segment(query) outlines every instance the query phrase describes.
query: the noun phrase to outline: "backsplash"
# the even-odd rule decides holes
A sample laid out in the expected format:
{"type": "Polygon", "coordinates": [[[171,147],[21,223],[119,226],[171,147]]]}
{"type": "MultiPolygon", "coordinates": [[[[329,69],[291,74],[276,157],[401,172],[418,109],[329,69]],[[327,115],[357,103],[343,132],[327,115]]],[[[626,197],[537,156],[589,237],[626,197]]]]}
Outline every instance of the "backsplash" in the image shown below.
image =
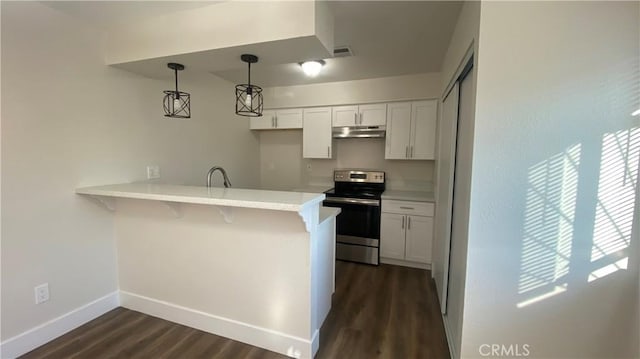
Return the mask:
{"type": "Polygon", "coordinates": [[[334,159],[302,159],[302,130],[284,130],[282,131],[261,131],[255,135],[260,137],[260,159],[261,187],[265,189],[290,190],[311,185],[333,185],[332,177],[334,168],[361,168],[382,170],[386,172],[388,189],[407,190],[422,190],[429,191],[433,190],[434,167],[434,161],[384,160],[385,139],[369,138],[334,139],[334,159]]]}

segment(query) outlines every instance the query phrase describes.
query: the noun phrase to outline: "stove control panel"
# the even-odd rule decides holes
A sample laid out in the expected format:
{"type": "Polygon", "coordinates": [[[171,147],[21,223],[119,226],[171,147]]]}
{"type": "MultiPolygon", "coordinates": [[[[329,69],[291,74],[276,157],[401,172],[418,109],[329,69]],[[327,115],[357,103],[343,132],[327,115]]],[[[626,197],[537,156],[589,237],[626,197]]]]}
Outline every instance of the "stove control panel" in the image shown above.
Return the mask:
{"type": "Polygon", "coordinates": [[[381,171],[357,170],[342,169],[344,170],[334,170],[334,182],[348,182],[371,183],[385,183],[385,172],[381,171]]]}

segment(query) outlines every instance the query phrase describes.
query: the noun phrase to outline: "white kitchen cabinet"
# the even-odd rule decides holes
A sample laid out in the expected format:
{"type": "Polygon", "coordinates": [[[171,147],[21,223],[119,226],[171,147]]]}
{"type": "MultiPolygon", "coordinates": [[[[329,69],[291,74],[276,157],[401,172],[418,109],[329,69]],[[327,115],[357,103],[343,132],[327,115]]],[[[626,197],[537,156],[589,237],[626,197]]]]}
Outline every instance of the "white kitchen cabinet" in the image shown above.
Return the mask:
{"type": "Polygon", "coordinates": [[[385,159],[406,159],[408,156],[408,144],[410,143],[411,135],[411,102],[404,102],[402,103],[389,103],[387,109],[387,121],[385,145],[385,159]]]}
{"type": "Polygon", "coordinates": [[[437,116],[437,100],[394,103],[387,104],[387,126],[385,156],[386,159],[400,159],[423,160],[435,159],[435,147],[437,116]]]}
{"type": "Polygon", "coordinates": [[[412,159],[435,159],[437,120],[437,100],[421,101],[412,103],[412,136],[410,145],[411,149],[410,154],[412,159]]]}
{"type": "Polygon", "coordinates": [[[406,215],[407,224],[406,225],[405,259],[409,261],[424,263],[431,263],[431,257],[432,237],[434,221],[433,217],[416,216],[406,215]]]}
{"type": "Polygon", "coordinates": [[[405,215],[388,213],[381,213],[381,227],[380,234],[381,238],[380,249],[380,255],[381,257],[404,260],[405,254],[405,237],[406,235],[404,225],[405,220],[405,215]]]}
{"type": "Polygon", "coordinates": [[[250,129],[253,130],[282,129],[302,129],[303,125],[303,109],[282,109],[278,110],[264,110],[262,117],[250,117],[250,129]]]}
{"type": "Polygon", "coordinates": [[[364,126],[382,126],[386,125],[386,114],[387,104],[377,104],[359,105],[359,113],[360,121],[359,125],[364,126]]]}
{"type": "Polygon", "coordinates": [[[308,108],[303,110],[303,158],[332,158],[332,153],[333,149],[332,144],[332,109],[329,107],[323,107],[319,108],[308,108]]]}
{"type": "Polygon", "coordinates": [[[390,200],[382,200],[381,227],[380,252],[381,262],[385,259],[397,260],[393,264],[409,264],[413,263],[424,264],[430,264],[432,256],[431,251],[433,238],[434,210],[434,203],[390,200]]]}
{"type": "Polygon", "coordinates": [[[333,127],[338,127],[353,126],[357,124],[358,106],[356,105],[354,106],[338,106],[332,108],[332,123],[333,127]]]}
{"type": "Polygon", "coordinates": [[[383,103],[383,104],[352,105],[350,106],[338,106],[332,108],[332,117],[333,127],[360,126],[382,126],[386,125],[387,105],[383,103]]]}
{"type": "Polygon", "coordinates": [[[274,129],[274,124],[275,111],[264,110],[262,117],[250,117],[249,123],[251,131],[252,130],[274,129]]]}

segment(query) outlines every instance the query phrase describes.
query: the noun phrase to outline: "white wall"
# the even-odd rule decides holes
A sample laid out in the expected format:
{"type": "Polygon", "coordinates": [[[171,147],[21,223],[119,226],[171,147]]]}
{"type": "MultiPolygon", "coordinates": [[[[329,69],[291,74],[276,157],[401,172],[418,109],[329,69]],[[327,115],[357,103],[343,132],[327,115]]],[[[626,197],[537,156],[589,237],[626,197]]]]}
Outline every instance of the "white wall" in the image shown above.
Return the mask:
{"type": "MultiPolygon", "coordinates": [[[[432,190],[433,181],[433,161],[384,160],[384,139],[334,139],[334,159],[302,159],[302,130],[287,130],[285,131],[263,131],[255,133],[260,139],[261,184],[264,188],[291,189],[307,185],[332,185],[333,168],[372,168],[387,171],[388,188],[432,190]]],[[[434,98],[438,98],[440,89],[440,73],[427,73],[423,74],[307,85],[265,88],[265,105],[270,108],[324,106],[434,98]]]]}
{"type": "Polygon", "coordinates": [[[528,344],[529,357],[638,357],[638,285],[638,209],[637,193],[640,138],[640,119],[629,114],[640,107],[638,95],[640,72],[640,11],[638,2],[610,2],[485,2],[481,5],[474,149],[465,307],[462,343],[462,357],[479,357],[482,344],[521,345],[528,344]]]}
{"type": "MultiPolygon", "coordinates": [[[[443,278],[446,268],[446,221],[447,211],[451,211],[452,204],[448,196],[450,184],[453,180],[450,176],[453,163],[447,160],[446,148],[451,148],[454,139],[456,125],[460,133],[457,143],[456,186],[457,193],[453,196],[457,201],[456,214],[451,223],[451,239],[448,268],[449,272],[447,307],[447,313],[443,317],[452,356],[459,357],[460,350],[464,312],[464,297],[466,274],[468,227],[468,194],[470,189],[471,161],[473,154],[473,126],[475,111],[475,89],[477,70],[468,75],[471,86],[467,87],[463,101],[467,102],[471,111],[465,112],[464,121],[461,119],[458,124],[444,123],[442,116],[439,125],[438,153],[436,163],[436,218],[433,248],[433,276],[441,297],[443,289],[443,278]]],[[[478,53],[478,29],[480,21],[480,2],[472,1],[464,3],[443,63],[441,93],[444,99],[446,91],[457,78],[469,59],[470,55],[478,53]]]]}
{"type": "Polygon", "coordinates": [[[263,92],[265,107],[270,108],[327,106],[338,104],[352,104],[374,102],[397,101],[430,98],[438,98],[441,78],[439,73],[426,73],[420,74],[348,81],[291,86],[265,88],[263,92]]]}
{"type": "Polygon", "coordinates": [[[443,61],[441,73],[442,84],[441,85],[441,92],[444,91],[454,78],[458,76],[460,71],[465,64],[462,60],[468,51],[473,45],[473,52],[477,52],[477,40],[480,11],[480,1],[465,1],[462,8],[443,61]]]}
{"type": "MultiPolygon", "coordinates": [[[[198,52],[223,49],[296,38],[318,37],[318,45],[315,53],[328,54],[333,47],[333,28],[328,26],[333,21],[324,4],[317,4],[313,1],[294,1],[278,2],[256,1],[218,1],[212,5],[204,6],[131,22],[126,24],[119,24],[110,29],[107,45],[107,63],[112,64],[198,52]],[[166,31],[170,23],[172,31],[166,31]],[[329,48],[321,49],[326,44],[329,48]]],[[[237,62],[237,53],[230,51],[235,55],[222,57],[228,66],[232,58],[237,62]]]]}
{"type": "Polygon", "coordinates": [[[37,2],[2,2],[2,302],[2,337],[3,341],[118,289],[112,214],[83,197],[73,194],[77,186],[144,180],[146,164],[160,164],[163,182],[203,185],[207,169],[215,163],[226,167],[234,184],[239,187],[258,185],[258,141],[249,133],[247,120],[233,115],[233,85],[213,76],[184,73],[183,89],[192,93],[192,119],[187,121],[167,119],[162,116],[162,91],[171,87],[171,83],[152,80],[105,66],[101,34],[81,25],[73,19],[37,2]],[[51,300],[41,305],[34,305],[34,285],[49,282],[51,300]]]}

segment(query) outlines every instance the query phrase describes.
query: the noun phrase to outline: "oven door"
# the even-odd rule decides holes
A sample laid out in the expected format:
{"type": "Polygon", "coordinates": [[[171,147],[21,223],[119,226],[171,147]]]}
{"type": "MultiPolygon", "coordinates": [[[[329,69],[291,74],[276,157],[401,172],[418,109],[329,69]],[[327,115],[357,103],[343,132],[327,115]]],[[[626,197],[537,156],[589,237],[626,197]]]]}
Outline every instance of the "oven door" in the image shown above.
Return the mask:
{"type": "Polygon", "coordinates": [[[337,197],[328,197],[324,200],[323,205],[329,207],[338,207],[342,209],[341,215],[337,216],[336,229],[338,235],[376,239],[380,239],[380,201],[376,199],[365,199],[337,197]]]}
{"type": "Polygon", "coordinates": [[[331,207],[339,207],[343,211],[337,216],[336,227],[336,258],[344,260],[377,265],[379,260],[380,218],[380,200],[336,197],[327,197],[323,203],[324,206],[331,207]]]}

